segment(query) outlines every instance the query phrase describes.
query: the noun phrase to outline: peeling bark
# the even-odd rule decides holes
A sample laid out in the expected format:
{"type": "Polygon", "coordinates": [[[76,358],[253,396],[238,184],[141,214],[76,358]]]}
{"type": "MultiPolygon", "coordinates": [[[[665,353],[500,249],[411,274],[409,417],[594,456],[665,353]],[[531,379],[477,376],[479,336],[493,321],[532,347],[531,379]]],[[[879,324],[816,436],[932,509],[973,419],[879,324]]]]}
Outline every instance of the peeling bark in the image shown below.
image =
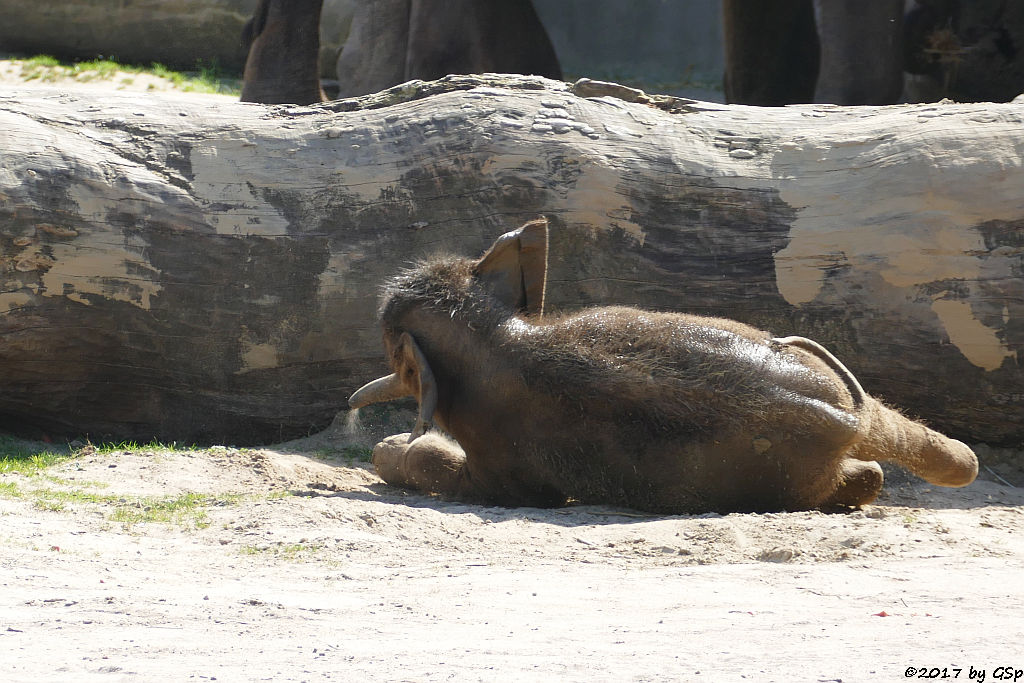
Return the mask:
{"type": "Polygon", "coordinates": [[[814,105],[767,109],[699,103],[592,84],[578,96],[565,84],[539,78],[485,76],[406,84],[375,95],[305,107],[275,107],[154,95],[90,95],[28,90],[0,92],[0,412],[9,424],[33,424],[53,435],[256,443],[304,434],[327,425],[353,389],[385,370],[374,310],[381,280],[421,255],[443,248],[475,256],[499,234],[543,213],[552,223],[548,309],[617,303],[732,317],[784,335],[808,335],[829,347],[858,375],[866,389],[958,438],[1006,445],[1024,438],[1024,104],[941,105],[847,108],[814,105]]]}

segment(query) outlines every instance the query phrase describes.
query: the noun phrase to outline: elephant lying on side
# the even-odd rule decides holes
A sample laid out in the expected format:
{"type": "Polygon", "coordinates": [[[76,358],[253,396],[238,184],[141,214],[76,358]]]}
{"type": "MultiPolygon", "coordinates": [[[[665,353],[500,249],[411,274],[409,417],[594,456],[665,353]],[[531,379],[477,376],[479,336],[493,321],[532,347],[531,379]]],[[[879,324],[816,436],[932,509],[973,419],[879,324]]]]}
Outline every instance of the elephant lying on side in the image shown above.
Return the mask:
{"type": "Polygon", "coordinates": [[[349,399],[352,408],[411,395],[419,400],[419,417],[412,433],[389,437],[374,449],[373,462],[385,482],[470,501],[513,506],[556,506],[570,502],[621,505],[659,513],[796,510],[828,506],[859,506],[875,499],[883,482],[878,460],[894,460],[935,485],[964,486],[977,476],[977,458],[967,447],[897,413],[866,394],[849,371],[822,346],[801,337],[778,338],[735,321],[617,307],[591,308],[566,316],[542,317],[547,265],[547,222],[539,219],[500,237],[479,260],[451,257],[430,260],[394,278],[386,287],[381,312],[385,350],[394,373],[363,386],[349,399]],[[427,430],[432,421],[449,433],[457,443],[427,430]]]}

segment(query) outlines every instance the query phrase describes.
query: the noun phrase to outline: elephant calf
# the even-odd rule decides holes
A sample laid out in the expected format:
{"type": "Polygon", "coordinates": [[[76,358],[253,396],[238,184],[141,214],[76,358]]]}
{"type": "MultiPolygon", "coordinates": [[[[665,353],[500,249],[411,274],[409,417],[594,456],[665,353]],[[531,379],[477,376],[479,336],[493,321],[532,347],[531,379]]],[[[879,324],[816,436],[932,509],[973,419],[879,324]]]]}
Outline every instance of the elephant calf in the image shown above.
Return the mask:
{"type": "Polygon", "coordinates": [[[385,349],[393,374],[366,384],[349,399],[352,408],[411,395],[419,401],[419,415],[413,433],[389,437],[374,449],[373,462],[385,482],[468,501],[513,506],[556,506],[569,502],[619,505],[660,513],[791,510],[862,505],[875,499],[884,479],[877,460],[894,460],[935,485],[965,486],[975,479],[978,460],[969,448],[899,414],[865,393],[851,373],[821,345],[800,337],[779,338],[735,321],[617,307],[591,308],[565,316],[542,316],[547,264],[547,222],[538,219],[500,237],[479,260],[451,257],[430,260],[396,277],[386,287],[381,312],[385,349]],[[455,439],[427,431],[432,421],[455,439]]]}

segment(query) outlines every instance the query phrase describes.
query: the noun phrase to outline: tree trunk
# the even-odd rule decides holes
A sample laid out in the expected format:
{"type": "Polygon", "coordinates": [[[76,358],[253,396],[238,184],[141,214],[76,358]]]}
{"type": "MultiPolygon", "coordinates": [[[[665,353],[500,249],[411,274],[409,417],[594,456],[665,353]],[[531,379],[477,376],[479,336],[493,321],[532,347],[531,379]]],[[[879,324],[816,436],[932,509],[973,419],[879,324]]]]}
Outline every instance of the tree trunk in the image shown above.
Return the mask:
{"type": "Polygon", "coordinates": [[[375,95],[308,107],[271,107],[157,95],[75,94],[29,90],[0,94],[0,371],[0,413],[11,422],[79,436],[254,443],[303,435],[328,424],[354,388],[385,371],[374,307],[382,280],[411,261],[440,248],[475,256],[497,236],[540,214],[552,221],[548,310],[615,303],[736,318],[783,335],[803,334],[825,344],[858,375],[866,389],[958,438],[1010,446],[1024,439],[1024,104],[938,105],[849,108],[813,105],[772,109],[699,103],[582,83],[575,87],[538,78],[486,76],[407,84],[375,95]]]}

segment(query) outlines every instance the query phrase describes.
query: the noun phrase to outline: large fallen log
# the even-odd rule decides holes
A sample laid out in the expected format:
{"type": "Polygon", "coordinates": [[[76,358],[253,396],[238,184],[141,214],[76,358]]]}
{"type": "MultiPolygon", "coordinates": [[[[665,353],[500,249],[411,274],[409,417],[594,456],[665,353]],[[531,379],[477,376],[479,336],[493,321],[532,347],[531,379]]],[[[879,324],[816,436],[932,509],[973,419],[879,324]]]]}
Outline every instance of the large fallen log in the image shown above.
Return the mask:
{"type": "Polygon", "coordinates": [[[810,106],[769,109],[700,103],[584,84],[571,86],[537,78],[487,76],[408,84],[376,95],[309,107],[275,107],[164,96],[86,95],[29,90],[0,92],[0,412],[9,423],[36,425],[56,434],[254,443],[304,434],[328,424],[354,388],[385,370],[374,310],[381,280],[412,260],[440,248],[475,255],[500,233],[541,214],[552,224],[548,309],[615,303],[734,317],[783,335],[804,334],[828,346],[851,367],[868,390],[960,439],[1015,445],[1024,435],[1024,104],[944,104],[865,108],[810,106]]]}

